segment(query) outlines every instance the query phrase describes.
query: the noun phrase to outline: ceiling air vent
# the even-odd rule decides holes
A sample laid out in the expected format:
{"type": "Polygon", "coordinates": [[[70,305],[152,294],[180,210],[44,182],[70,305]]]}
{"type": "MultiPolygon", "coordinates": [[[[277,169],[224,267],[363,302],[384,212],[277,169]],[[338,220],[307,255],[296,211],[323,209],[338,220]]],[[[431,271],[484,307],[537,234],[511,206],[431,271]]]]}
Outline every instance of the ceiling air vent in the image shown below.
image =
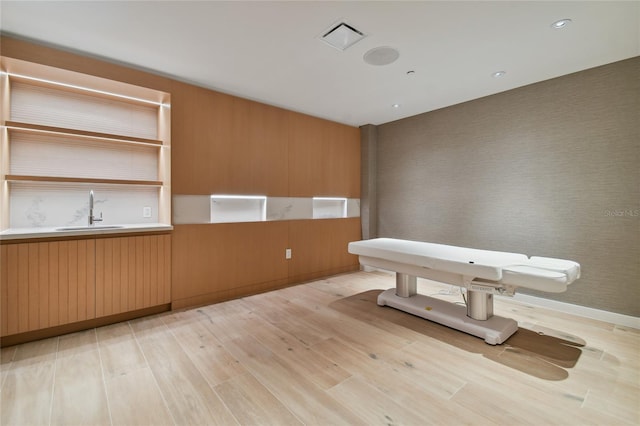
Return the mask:
{"type": "Polygon", "coordinates": [[[333,26],[322,35],[321,39],[331,46],[339,50],[343,51],[365,37],[365,34],[351,26],[343,22],[333,26]]]}

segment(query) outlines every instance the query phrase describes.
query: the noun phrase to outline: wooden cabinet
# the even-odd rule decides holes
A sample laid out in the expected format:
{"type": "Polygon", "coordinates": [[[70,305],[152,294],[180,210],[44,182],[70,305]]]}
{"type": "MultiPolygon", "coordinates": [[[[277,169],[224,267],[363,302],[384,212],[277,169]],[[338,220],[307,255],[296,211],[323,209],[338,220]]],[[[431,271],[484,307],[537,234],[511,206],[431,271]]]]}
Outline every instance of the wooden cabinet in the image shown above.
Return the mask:
{"type": "Polygon", "coordinates": [[[153,306],[170,303],[170,274],[171,256],[170,235],[153,235],[145,236],[110,238],[96,240],[96,317],[100,317],[147,308],[153,306]]]}
{"type": "Polygon", "coordinates": [[[361,239],[360,218],[345,218],[341,219],[321,219],[244,223],[206,224],[196,225],[175,225],[173,233],[172,308],[177,309],[225,300],[280,288],[284,286],[316,278],[358,269],[358,257],[348,253],[347,246],[349,242],[361,239]],[[285,248],[292,249],[292,259],[285,259],[285,248]]]}
{"type": "Polygon", "coordinates": [[[288,224],[282,220],[272,222],[232,223],[205,225],[177,225],[174,229],[173,253],[172,306],[175,309],[206,303],[210,303],[273,289],[287,284],[287,262],[284,251],[288,246],[288,224]]]}
{"type": "Polygon", "coordinates": [[[61,326],[170,303],[170,254],[171,235],[164,234],[139,236],[18,243],[7,243],[0,245],[0,335],[8,336],[61,326]]]}
{"type": "Polygon", "coordinates": [[[76,240],[49,242],[12,244],[2,245],[0,254],[1,300],[1,336],[32,331],[89,319],[95,317],[95,303],[94,282],[95,260],[94,252],[95,240],[76,240]]]}
{"type": "Polygon", "coordinates": [[[357,256],[350,254],[347,249],[349,242],[361,239],[360,217],[359,218],[299,220],[289,222],[289,243],[294,255],[289,262],[289,278],[291,282],[298,282],[349,271],[357,270],[359,265],[357,256]]]}

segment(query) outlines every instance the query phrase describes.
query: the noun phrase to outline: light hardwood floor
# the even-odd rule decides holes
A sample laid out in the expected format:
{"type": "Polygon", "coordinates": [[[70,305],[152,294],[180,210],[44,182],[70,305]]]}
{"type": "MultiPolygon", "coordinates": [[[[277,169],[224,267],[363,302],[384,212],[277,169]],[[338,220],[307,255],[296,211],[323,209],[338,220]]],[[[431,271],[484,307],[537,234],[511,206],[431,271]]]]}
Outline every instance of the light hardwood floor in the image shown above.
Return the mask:
{"type": "MultiPolygon", "coordinates": [[[[94,425],[301,425],[374,425],[378,424],[437,425],[528,425],[640,425],[640,330],[633,329],[530,306],[498,297],[494,313],[516,319],[521,329],[503,345],[487,346],[482,340],[386,307],[378,307],[374,301],[381,290],[395,286],[391,274],[361,272],[337,276],[277,291],[195,309],[156,316],[2,349],[1,400],[1,425],[94,425]]],[[[454,301],[462,301],[458,289],[419,279],[419,292],[454,301]]]]}

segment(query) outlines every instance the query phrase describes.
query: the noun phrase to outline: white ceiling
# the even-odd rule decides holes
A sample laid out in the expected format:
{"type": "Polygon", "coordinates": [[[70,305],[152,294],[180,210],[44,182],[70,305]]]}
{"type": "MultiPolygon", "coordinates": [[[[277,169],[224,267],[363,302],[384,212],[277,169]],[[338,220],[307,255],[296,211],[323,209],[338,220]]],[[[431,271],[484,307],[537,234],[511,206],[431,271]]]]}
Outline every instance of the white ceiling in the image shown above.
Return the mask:
{"type": "Polygon", "coordinates": [[[589,68],[640,55],[640,2],[544,1],[446,1],[436,2],[364,1],[342,2],[316,1],[279,2],[159,1],[48,1],[42,2],[1,0],[0,7],[1,28],[4,33],[33,40],[153,71],[205,87],[351,125],[380,124],[589,68]],[[318,38],[338,21],[344,21],[368,35],[345,51],[333,49],[318,38]],[[390,45],[401,53],[399,59],[390,65],[374,66],[363,62],[363,55],[371,48],[390,45]],[[572,23],[563,30],[553,30],[550,23],[563,18],[572,18],[572,23]],[[493,78],[490,74],[502,70],[508,72],[503,78],[493,78]]]}

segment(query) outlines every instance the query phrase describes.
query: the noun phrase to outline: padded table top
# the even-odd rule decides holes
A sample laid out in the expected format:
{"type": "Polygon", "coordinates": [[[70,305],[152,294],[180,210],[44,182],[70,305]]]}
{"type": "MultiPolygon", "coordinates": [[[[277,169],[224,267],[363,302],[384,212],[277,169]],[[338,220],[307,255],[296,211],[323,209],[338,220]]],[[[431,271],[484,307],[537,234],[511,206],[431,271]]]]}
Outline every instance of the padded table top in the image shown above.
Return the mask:
{"type": "Polygon", "coordinates": [[[359,256],[382,259],[392,262],[447,272],[510,285],[530,288],[542,291],[561,292],[566,290],[566,286],[579,277],[580,265],[575,262],[559,259],[536,257],[530,258],[524,254],[483,250],[431,243],[387,238],[379,238],[348,243],[348,252],[359,256]]]}

